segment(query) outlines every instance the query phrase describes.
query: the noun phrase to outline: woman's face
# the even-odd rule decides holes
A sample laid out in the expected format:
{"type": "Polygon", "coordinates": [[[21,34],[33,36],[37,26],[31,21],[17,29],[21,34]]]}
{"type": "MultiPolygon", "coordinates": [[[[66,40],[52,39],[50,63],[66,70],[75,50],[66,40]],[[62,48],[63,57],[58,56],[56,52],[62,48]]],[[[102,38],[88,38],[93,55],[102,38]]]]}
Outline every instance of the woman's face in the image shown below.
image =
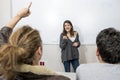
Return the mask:
{"type": "Polygon", "coordinates": [[[64,25],[65,31],[70,32],[71,28],[71,25],[69,23],[65,23],[64,25]]]}

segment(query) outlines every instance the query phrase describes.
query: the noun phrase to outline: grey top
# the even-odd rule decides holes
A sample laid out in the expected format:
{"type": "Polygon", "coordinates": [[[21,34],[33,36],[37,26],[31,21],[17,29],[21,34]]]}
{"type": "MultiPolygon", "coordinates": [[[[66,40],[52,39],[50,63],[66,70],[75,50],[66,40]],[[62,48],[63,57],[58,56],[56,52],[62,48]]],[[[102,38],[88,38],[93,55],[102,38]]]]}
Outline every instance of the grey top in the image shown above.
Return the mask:
{"type": "Polygon", "coordinates": [[[0,46],[3,44],[7,43],[10,35],[12,32],[12,28],[7,27],[3,27],[0,31],[0,46]]]}
{"type": "Polygon", "coordinates": [[[100,63],[93,63],[89,64],[82,64],[77,68],[76,72],[77,76],[77,80],[120,80],[120,64],[114,64],[100,63]]]}
{"type": "Polygon", "coordinates": [[[61,34],[60,37],[60,46],[62,55],[61,56],[62,62],[75,59],[79,59],[79,55],[78,48],[80,45],[79,36],[77,33],[75,40],[72,42],[69,38],[65,39],[63,39],[63,34],[61,34]],[[74,42],[78,42],[78,46],[76,47],[72,46],[74,42]]]}

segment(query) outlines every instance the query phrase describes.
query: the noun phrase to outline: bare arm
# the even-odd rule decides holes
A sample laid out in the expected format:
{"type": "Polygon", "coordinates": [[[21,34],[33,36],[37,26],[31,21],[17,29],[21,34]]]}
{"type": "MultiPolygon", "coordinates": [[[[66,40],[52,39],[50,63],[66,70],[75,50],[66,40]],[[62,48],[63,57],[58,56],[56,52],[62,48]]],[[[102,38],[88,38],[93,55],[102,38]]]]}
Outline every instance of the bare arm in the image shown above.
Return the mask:
{"type": "Polygon", "coordinates": [[[16,16],[15,16],[5,25],[8,27],[12,28],[12,30],[15,26],[21,19],[30,15],[30,11],[29,10],[31,6],[32,3],[31,2],[27,8],[24,8],[17,12],[16,16]]]}

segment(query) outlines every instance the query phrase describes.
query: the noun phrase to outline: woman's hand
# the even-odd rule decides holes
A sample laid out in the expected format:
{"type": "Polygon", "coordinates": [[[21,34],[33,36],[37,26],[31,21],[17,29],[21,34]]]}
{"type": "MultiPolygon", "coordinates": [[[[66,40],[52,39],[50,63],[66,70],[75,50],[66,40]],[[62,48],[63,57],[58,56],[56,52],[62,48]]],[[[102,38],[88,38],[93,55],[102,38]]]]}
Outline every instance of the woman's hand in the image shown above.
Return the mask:
{"type": "Polygon", "coordinates": [[[67,36],[63,36],[63,39],[67,39],[67,36]]]}
{"type": "Polygon", "coordinates": [[[74,42],[73,45],[75,47],[79,46],[78,45],[78,42],[74,42]]]}
{"type": "Polygon", "coordinates": [[[29,7],[24,8],[19,11],[18,10],[17,16],[21,18],[22,18],[26,17],[30,15],[30,8],[32,4],[32,2],[29,2],[31,3],[27,6],[29,7]]]}

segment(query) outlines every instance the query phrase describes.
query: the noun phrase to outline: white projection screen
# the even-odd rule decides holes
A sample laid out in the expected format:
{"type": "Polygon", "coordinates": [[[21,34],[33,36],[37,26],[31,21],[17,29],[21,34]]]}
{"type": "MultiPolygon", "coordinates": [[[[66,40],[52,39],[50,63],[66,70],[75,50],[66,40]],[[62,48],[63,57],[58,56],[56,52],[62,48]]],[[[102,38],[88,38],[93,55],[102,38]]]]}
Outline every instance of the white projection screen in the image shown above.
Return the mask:
{"type": "Polygon", "coordinates": [[[16,28],[15,29],[23,25],[29,25],[33,27],[34,28],[39,30],[42,38],[43,44],[59,44],[59,38],[61,33],[63,29],[63,22],[66,20],[71,20],[72,24],[73,22],[74,30],[77,31],[79,34],[79,36],[81,44],[88,45],[95,44],[97,34],[103,29],[109,27],[113,27],[120,30],[120,0],[12,0],[11,5],[12,3],[12,11],[11,15],[14,16],[19,9],[26,6],[32,1],[32,5],[30,9],[31,11],[31,15],[27,18],[23,19],[18,23],[16,28]]]}

